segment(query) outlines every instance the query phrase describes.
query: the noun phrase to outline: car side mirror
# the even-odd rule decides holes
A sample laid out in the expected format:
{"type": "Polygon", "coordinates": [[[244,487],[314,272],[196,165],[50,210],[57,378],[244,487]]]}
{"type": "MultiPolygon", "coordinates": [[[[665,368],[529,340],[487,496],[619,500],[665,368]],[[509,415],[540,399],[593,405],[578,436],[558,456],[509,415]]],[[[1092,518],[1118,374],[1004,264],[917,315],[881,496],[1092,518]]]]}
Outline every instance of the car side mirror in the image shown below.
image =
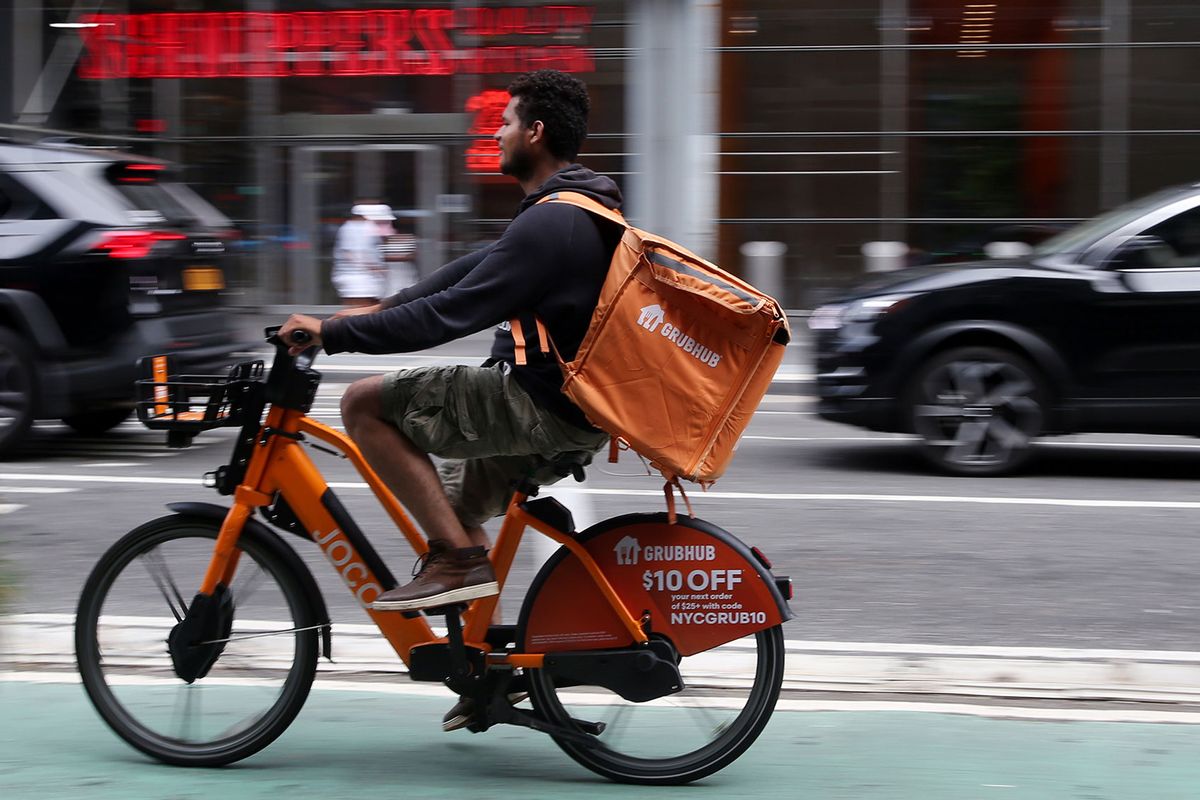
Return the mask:
{"type": "Polygon", "coordinates": [[[1141,269],[1168,266],[1175,254],[1171,247],[1159,237],[1147,234],[1132,236],[1114,251],[1105,265],[1112,270],[1141,269]]]}

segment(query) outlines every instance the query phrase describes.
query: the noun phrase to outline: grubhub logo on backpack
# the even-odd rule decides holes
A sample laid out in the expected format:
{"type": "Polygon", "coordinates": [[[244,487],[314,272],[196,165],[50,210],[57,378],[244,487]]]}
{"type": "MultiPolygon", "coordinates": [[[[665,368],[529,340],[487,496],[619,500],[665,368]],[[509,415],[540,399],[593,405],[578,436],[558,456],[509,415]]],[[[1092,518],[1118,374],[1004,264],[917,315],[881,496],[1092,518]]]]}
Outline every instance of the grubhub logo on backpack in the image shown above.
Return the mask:
{"type": "Polygon", "coordinates": [[[639,326],[651,333],[658,333],[690,355],[710,367],[715,368],[721,360],[721,355],[687,335],[677,327],[665,319],[664,311],[660,305],[652,304],[641,308],[637,321],[639,326]]]}

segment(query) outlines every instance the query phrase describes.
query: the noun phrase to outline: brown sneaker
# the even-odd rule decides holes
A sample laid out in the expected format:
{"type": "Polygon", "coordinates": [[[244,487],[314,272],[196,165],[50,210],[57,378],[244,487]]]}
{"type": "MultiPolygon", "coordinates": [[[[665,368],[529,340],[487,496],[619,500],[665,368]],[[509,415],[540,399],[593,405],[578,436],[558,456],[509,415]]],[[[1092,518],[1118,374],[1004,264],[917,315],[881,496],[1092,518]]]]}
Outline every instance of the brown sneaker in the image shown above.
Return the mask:
{"type": "Polygon", "coordinates": [[[419,572],[411,583],[382,593],[370,606],[375,611],[410,611],[458,603],[498,594],[499,589],[492,566],[484,547],[473,547],[457,549],[449,548],[439,540],[433,540],[419,572]]]}

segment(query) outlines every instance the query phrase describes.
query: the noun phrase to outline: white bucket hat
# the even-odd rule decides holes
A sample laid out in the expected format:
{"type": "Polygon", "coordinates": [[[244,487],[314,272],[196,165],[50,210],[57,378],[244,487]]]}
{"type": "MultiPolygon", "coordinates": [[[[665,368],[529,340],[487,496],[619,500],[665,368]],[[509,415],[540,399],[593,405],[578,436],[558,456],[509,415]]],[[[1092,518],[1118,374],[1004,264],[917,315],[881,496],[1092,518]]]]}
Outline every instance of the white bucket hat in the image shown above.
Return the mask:
{"type": "Polygon", "coordinates": [[[383,204],[364,205],[365,210],[364,214],[368,220],[377,221],[390,221],[395,219],[395,215],[390,206],[383,204]]]}

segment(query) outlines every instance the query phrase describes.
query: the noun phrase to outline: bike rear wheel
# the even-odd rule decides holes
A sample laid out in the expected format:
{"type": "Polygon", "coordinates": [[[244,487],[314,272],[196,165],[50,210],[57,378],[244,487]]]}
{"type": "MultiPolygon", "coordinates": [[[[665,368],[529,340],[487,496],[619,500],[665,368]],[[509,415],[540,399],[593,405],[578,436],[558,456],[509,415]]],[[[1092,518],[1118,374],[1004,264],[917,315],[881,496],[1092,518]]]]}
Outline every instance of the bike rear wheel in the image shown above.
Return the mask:
{"type": "Polygon", "coordinates": [[[205,648],[217,659],[203,675],[189,682],[179,677],[168,644],[169,634],[184,617],[210,561],[220,521],[175,514],[148,523],[121,538],[97,563],[83,590],[76,621],[76,647],[79,670],[88,696],[109,726],[132,746],[161,761],[184,766],[217,766],[242,759],[265,747],[285,730],[305,702],[315,674],[318,651],[318,622],[299,579],[276,549],[282,546],[247,528],[239,539],[238,567],[222,606],[222,631],[214,638],[186,645],[205,648]]]}
{"type": "Polygon", "coordinates": [[[680,660],[679,667],[685,686],[684,691],[645,703],[633,703],[608,690],[593,686],[558,686],[544,670],[528,670],[534,708],[552,722],[579,731],[578,721],[604,722],[605,731],[583,743],[564,737],[554,737],[557,744],[573,759],[592,771],[619,782],[639,784],[683,784],[705,777],[729,765],[750,746],[765,727],[778,699],[784,672],[784,643],[781,626],[776,626],[730,644],[680,660]]]}

